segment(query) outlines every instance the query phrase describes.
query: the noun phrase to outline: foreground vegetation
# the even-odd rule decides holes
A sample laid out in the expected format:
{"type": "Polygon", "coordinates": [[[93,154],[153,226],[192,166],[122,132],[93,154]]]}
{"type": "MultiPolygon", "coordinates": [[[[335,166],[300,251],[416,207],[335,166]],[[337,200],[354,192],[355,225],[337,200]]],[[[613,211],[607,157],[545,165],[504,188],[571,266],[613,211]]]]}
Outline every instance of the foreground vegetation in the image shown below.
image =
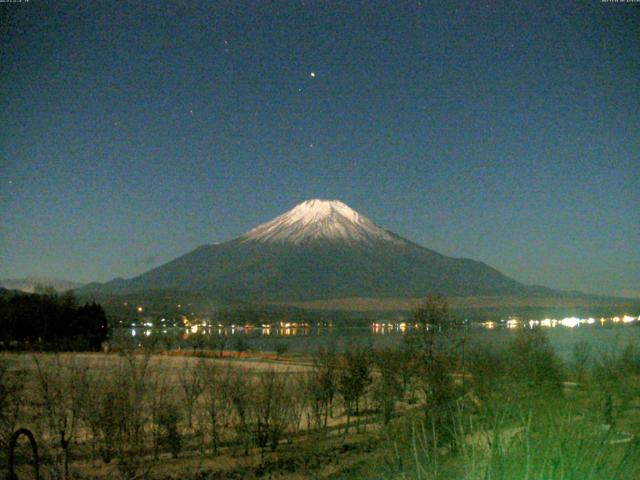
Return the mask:
{"type": "MultiPolygon", "coordinates": [[[[300,358],[285,355],[228,357],[203,349],[185,355],[134,346],[107,354],[7,353],[0,355],[0,465],[5,468],[8,437],[18,426],[33,430],[40,450],[41,471],[46,478],[310,478],[523,479],[631,479],[640,477],[640,423],[638,391],[640,384],[640,348],[632,343],[622,352],[593,352],[587,344],[576,344],[570,363],[561,363],[541,330],[523,330],[510,341],[499,345],[471,344],[451,322],[444,301],[433,298],[415,312],[415,321],[429,327],[418,329],[397,348],[385,350],[355,347],[340,354],[330,348],[300,358]]],[[[30,453],[22,442],[17,451],[19,478],[30,478],[30,453]]]]}

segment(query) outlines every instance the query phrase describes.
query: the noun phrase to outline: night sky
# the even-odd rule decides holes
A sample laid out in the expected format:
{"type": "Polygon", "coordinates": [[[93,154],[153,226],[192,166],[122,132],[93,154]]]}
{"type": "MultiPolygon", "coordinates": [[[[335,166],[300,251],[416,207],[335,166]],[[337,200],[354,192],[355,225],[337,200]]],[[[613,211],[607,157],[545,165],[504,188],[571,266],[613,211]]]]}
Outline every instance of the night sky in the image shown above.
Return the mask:
{"type": "Polygon", "coordinates": [[[0,64],[0,279],[42,274],[80,282],[134,276],[201,245],[229,240],[310,198],[339,199],[382,226],[440,253],[484,261],[522,282],[599,293],[640,296],[640,3],[604,3],[599,0],[498,2],[319,2],[107,1],[1,3],[0,64]]]}

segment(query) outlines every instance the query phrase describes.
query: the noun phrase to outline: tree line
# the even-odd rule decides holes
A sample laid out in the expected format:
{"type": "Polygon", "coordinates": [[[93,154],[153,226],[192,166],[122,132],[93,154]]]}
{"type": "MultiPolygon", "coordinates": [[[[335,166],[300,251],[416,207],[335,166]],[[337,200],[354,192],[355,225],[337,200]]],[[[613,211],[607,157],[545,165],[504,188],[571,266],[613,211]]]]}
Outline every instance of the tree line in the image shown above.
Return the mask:
{"type": "Polygon", "coordinates": [[[0,296],[0,348],[7,349],[77,350],[97,350],[107,337],[108,331],[106,314],[101,306],[93,302],[80,305],[71,291],[59,295],[51,289],[45,289],[36,294],[18,293],[0,296]]]}

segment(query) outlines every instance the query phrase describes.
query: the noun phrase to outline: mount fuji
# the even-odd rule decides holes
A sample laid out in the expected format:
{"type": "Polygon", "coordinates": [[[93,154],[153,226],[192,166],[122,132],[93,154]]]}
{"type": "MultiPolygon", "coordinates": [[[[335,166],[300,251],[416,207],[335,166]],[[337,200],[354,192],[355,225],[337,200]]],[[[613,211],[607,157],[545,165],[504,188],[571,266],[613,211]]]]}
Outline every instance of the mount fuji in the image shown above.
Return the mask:
{"type": "Polygon", "coordinates": [[[220,244],[204,245],[174,260],[131,279],[118,279],[102,284],[93,284],[83,290],[111,294],[126,294],[167,289],[205,293],[211,297],[255,301],[299,301],[361,297],[374,298],[401,298],[420,297],[430,293],[452,296],[482,296],[523,295],[552,291],[544,288],[524,285],[483,263],[469,259],[449,257],[423,247],[378,226],[366,217],[340,201],[315,199],[303,202],[284,214],[254,228],[240,237],[220,244]]]}

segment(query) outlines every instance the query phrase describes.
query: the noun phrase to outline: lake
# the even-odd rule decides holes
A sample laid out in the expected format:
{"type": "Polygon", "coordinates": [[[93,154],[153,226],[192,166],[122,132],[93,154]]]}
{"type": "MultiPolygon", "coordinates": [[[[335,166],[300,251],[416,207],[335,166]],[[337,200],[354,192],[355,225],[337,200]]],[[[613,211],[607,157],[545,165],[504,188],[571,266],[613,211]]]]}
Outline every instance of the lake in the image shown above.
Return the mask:
{"type": "MultiPolygon", "coordinates": [[[[114,331],[111,340],[114,345],[133,342],[140,345],[154,345],[169,349],[204,348],[208,349],[274,351],[279,348],[290,353],[313,352],[319,348],[334,345],[339,351],[351,345],[370,345],[376,348],[383,348],[399,344],[406,333],[413,327],[405,323],[373,323],[368,325],[353,326],[324,324],[317,325],[282,323],[274,325],[247,326],[190,325],[186,327],[157,328],[150,324],[128,328],[119,328],[114,331]]],[[[499,343],[510,340],[519,329],[539,327],[544,329],[558,354],[566,360],[570,358],[574,344],[581,341],[591,344],[594,353],[621,351],[627,344],[635,342],[640,345],[640,317],[626,316],[599,319],[568,317],[559,319],[524,320],[511,318],[493,322],[469,323],[463,327],[468,343],[499,343]]]]}

